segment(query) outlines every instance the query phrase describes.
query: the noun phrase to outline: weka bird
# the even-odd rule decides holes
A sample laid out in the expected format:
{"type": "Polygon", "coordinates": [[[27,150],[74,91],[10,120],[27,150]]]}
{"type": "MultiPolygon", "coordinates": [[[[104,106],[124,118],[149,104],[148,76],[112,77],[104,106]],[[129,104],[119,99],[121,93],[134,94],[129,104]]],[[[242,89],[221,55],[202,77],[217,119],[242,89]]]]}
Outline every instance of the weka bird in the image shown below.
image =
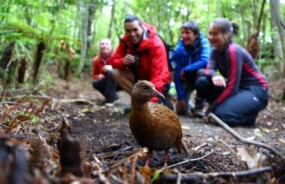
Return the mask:
{"type": "Polygon", "coordinates": [[[152,150],[160,151],[165,150],[164,166],[168,165],[167,164],[168,158],[168,152],[171,147],[176,147],[181,154],[181,150],[187,153],[187,150],[182,140],[182,130],[180,122],[178,116],[171,110],[165,106],[157,103],[147,102],[153,97],[157,97],[164,98],[164,96],[156,90],[154,86],[151,82],[144,80],[139,80],[134,86],[133,90],[131,94],[131,98],[132,110],[129,116],[129,123],[131,131],[140,146],[145,147],[149,149],[146,165],[148,167],[152,154],[152,150]]]}

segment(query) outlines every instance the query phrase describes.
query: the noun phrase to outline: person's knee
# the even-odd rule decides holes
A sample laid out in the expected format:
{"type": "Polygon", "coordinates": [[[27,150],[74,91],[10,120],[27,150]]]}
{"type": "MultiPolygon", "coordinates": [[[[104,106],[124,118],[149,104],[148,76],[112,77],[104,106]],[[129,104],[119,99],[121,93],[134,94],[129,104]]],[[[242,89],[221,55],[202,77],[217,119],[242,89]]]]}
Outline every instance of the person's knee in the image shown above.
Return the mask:
{"type": "Polygon", "coordinates": [[[99,80],[93,80],[92,83],[93,88],[97,89],[99,85],[99,80]]]}
{"type": "Polygon", "coordinates": [[[198,78],[205,75],[205,69],[203,68],[201,69],[199,69],[196,74],[197,79],[198,78]]]}
{"type": "Polygon", "coordinates": [[[118,80],[120,77],[120,70],[119,69],[115,69],[112,71],[112,75],[116,82],[117,80],[118,82],[118,80]]]}
{"type": "Polygon", "coordinates": [[[108,70],[107,72],[107,76],[111,76],[112,75],[113,77],[113,71],[115,70],[108,70]]]}
{"type": "Polygon", "coordinates": [[[206,76],[202,76],[198,78],[197,79],[195,83],[195,88],[200,91],[200,90],[204,90],[209,84],[208,80],[206,76]]]}

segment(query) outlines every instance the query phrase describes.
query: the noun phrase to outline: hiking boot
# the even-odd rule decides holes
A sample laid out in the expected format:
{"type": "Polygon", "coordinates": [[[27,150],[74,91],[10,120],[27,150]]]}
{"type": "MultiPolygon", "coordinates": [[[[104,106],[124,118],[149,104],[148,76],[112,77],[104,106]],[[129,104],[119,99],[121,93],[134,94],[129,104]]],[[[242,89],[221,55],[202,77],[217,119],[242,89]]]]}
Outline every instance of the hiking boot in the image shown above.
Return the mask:
{"type": "Polygon", "coordinates": [[[193,108],[195,109],[191,109],[192,114],[196,117],[201,118],[203,118],[205,114],[203,110],[204,109],[199,109],[193,108]]]}
{"type": "Polygon", "coordinates": [[[118,95],[116,94],[115,98],[112,100],[106,100],[104,105],[108,107],[113,107],[119,99],[118,95]]]}

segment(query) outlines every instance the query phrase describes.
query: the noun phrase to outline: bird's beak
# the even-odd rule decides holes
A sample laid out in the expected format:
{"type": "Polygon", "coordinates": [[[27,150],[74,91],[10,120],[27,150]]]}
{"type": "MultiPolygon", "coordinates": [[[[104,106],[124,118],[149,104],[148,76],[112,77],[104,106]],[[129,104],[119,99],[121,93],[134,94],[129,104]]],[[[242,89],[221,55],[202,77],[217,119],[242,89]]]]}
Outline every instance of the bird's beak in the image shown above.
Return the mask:
{"type": "Polygon", "coordinates": [[[164,95],[163,95],[155,89],[154,88],[152,95],[160,98],[165,99],[164,95]]]}

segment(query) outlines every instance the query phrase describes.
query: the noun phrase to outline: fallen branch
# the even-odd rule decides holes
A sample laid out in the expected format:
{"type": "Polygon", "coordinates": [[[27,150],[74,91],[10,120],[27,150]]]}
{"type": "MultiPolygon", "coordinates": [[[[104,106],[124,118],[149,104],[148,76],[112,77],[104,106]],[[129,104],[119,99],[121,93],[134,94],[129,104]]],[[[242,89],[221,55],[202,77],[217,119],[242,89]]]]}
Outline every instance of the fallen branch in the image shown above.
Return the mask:
{"type": "MultiPolygon", "coordinates": [[[[211,173],[203,173],[199,172],[195,173],[190,173],[186,175],[184,173],[181,177],[180,175],[180,183],[187,182],[191,182],[203,179],[209,179],[219,177],[246,177],[252,175],[256,175],[262,173],[269,172],[273,171],[271,167],[264,167],[262,168],[254,169],[250,170],[235,172],[227,172],[215,173],[217,172],[211,173]]],[[[178,176],[173,174],[169,175],[161,175],[159,179],[161,181],[174,182],[178,180],[178,176]]]]}
{"type": "Polygon", "coordinates": [[[197,161],[201,160],[214,153],[216,151],[214,150],[209,153],[199,158],[191,159],[186,160],[172,165],[161,168],[161,170],[172,168],[183,164],[185,163],[197,161]]]}
{"type": "Polygon", "coordinates": [[[147,149],[143,148],[142,148],[137,151],[137,152],[130,156],[126,158],[120,160],[116,163],[112,165],[105,171],[104,172],[105,174],[111,172],[111,170],[112,170],[120,166],[126,162],[131,160],[137,157],[137,155],[140,157],[146,156],[145,155],[148,151],[147,149]]]}
{"type": "Polygon", "coordinates": [[[256,145],[269,150],[280,157],[284,162],[285,160],[285,159],[284,155],[281,154],[275,149],[269,145],[261,142],[248,140],[242,137],[235,131],[225,123],[222,120],[212,113],[211,114],[210,112],[209,117],[223,128],[227,131],[233,136],[240,141],[244,143],[256,145]]]}

